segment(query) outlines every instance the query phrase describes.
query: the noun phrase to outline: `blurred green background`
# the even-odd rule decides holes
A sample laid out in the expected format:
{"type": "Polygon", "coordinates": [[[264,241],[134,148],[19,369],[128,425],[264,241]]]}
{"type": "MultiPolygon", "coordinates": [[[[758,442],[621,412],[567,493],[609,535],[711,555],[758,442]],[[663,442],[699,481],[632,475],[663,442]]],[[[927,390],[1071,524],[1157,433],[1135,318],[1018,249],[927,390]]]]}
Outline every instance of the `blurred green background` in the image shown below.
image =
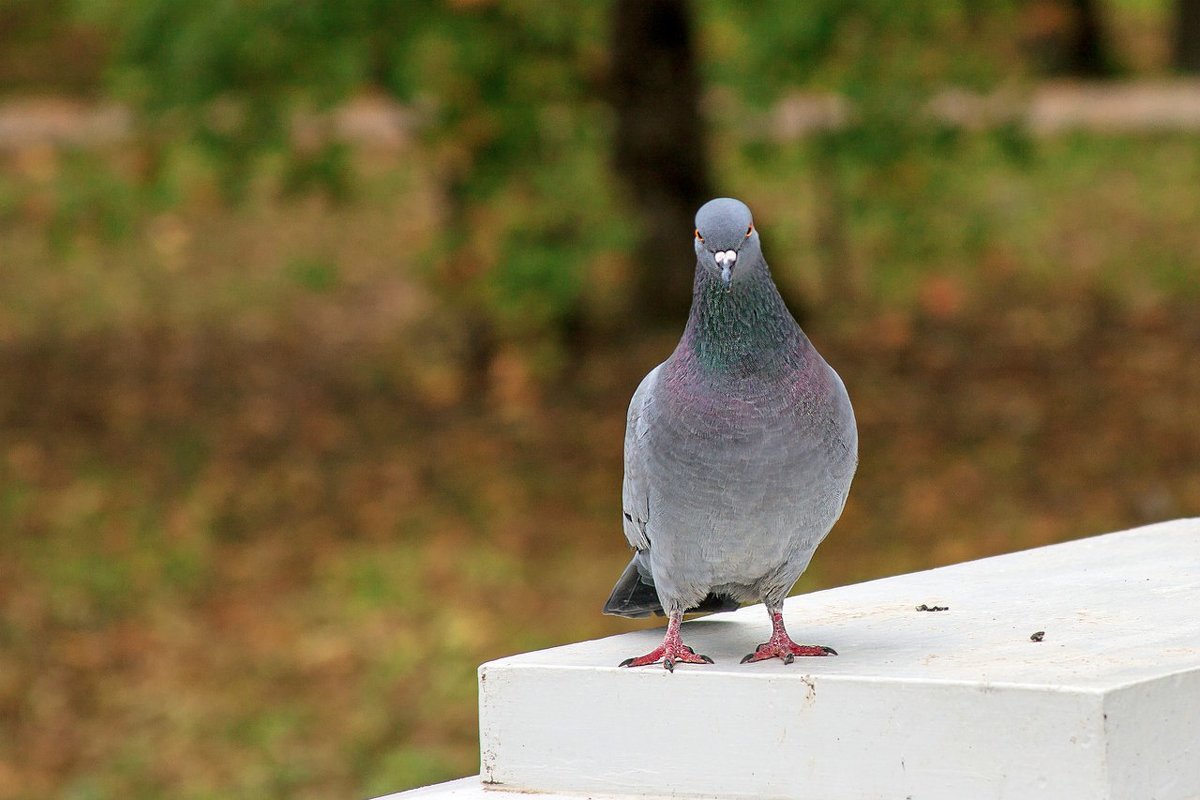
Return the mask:
{"type": "Polygon", "coordinates": [[[531,0],[1,0],[0,5],[0,798],[329,798],[382,794],[477,771],[475,667],[487,658],[631,629],[598,611],[628,555],[618,521],[624,410],[637,381],[674,346],[689,296],[691,213],[709,195],[739,195],[754,209],[776,277],[806,329],[846,381],[861,422],[861,468],[845,515],[796,589],[806,591],[1200,512],[1200,131],[1147,123],[1143,98],[1165,85],[1195,97],[1200,17],[1192,0],[811,0],[625,0],[558,2],[531,0]],[[1080,82],[1129,91],[1115,124],[1071,123],[1080,82]],[[1020,111],[1032,105],[1067,124],[1040,126],[1020,111]]]}

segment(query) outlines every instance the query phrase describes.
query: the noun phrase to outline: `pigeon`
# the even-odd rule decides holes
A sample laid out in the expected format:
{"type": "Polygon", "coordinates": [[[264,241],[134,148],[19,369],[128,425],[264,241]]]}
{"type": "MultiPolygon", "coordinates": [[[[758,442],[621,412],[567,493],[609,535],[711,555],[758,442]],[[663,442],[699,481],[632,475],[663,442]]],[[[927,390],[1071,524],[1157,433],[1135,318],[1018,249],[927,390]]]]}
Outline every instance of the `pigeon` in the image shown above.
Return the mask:
{"type": "Polygon", "coordinates": [[[604,613],[634,618],[665,614],[669,621],[662,644],[647,654],[625,660],[620,666],[662,665],[673,671],[676,663],[713,663],[682,642],[680,628],[684,613],[732,610],[747,602],[763,602],[770,617],[773,634],[741,663],[778,658],[790,664],[796,656],[837,655],[831,647],[795,643],[786,632],[782,611],[785,597],[843,511],[857,464],[857,426],[844,382],[819,354],[787,308],[771,276],[749,208],[739,200],[719,197],[700,207],[695,219],[694,244],[696,263],[692,305],[682,338],[669,357],[645,376],[630,402],[624,446],[623,529],[634,554],[604,607],[604,613]]]}

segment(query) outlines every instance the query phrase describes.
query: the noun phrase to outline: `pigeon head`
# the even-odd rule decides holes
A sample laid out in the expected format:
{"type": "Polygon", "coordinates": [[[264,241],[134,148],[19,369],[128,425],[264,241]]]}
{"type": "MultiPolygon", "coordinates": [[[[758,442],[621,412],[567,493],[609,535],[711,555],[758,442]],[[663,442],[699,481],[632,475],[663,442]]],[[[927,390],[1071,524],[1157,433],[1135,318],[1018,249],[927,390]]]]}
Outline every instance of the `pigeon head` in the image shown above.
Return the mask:
{"type": "Polygon", "coordinates": [[[696,230],[694,243],[699,265],[717,275],[727,288],[741,275],[761,260],[760,239],[754,226],[750,209],[741,201],[731,198],[718,198],[709,201],[700,208],[695,217],[696,230]]]}

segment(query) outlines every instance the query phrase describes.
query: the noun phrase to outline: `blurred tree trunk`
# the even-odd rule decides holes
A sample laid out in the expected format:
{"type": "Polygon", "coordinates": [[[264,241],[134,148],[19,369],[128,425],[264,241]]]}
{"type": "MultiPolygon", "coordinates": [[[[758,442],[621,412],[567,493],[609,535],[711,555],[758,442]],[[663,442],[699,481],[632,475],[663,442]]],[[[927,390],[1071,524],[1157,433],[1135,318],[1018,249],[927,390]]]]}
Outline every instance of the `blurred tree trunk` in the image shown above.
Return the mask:
{"type": "Polygon", "coordinates": [[[1026,30],[1025,45],[1041,72],[1051,75],[1087,78],[1104,78],[1113,76],[1117,72],[1116,64],[1108,45],[1099,0],[1029,0],[1021,6],[1026,30]]]}
{"type": "Polygon", "coordinates": [[[1068,75],[1090,78],[1100,78],[1111,77],[1115,72],[1114,63],[1109,52],[1097,0],[1068,0],[1073,19],[1064,45],[1062,71],[1068,75]]]}
{"type": "Polygon", "coordinates": [[[700,111],[700,82],[694,54],[691,10],[687,0],[616,0],[612,9],[610,101],[615,111],[615,166],[630,192],[643,235],[637,258],[636,307],[643,321],[651,323],[676,321],[684,316],[690,303],[695,261],[691,246],[695,210],[711,196],[704,123],[700,111]]]}
{"type": "Polygon", "coordinates": [[[1176,0],[1173,33],[1173,44],[1172,61],[1175,69],[1183,73],[1200,74],[1200,0],[1176,0]]]}

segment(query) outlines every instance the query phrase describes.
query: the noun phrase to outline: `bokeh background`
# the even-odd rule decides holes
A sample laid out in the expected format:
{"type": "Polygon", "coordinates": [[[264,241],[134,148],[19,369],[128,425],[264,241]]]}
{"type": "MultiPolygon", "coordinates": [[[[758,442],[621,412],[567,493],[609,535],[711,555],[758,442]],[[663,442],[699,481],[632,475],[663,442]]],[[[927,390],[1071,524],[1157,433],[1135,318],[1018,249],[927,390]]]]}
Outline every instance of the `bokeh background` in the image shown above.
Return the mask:
{"type": "Polygon", "coordinates": [[[845,515],[796,589],[802,592],[1200,512],[1200,82],[1200,5],[1194,0],[755,0],[3,0],[0,4],[0,798],[331,798],[382,794],[477,771],[475,666],[500,655],[628,630],[636,624],[598,613],[628,555],[618,520],[625,404],[642,375],[672,349],[689,300],[692,212],[709,195],[735,194],[753,206],[777,280],[812,338],[845,378],[861,422],[861,468],[845,515]]]}

